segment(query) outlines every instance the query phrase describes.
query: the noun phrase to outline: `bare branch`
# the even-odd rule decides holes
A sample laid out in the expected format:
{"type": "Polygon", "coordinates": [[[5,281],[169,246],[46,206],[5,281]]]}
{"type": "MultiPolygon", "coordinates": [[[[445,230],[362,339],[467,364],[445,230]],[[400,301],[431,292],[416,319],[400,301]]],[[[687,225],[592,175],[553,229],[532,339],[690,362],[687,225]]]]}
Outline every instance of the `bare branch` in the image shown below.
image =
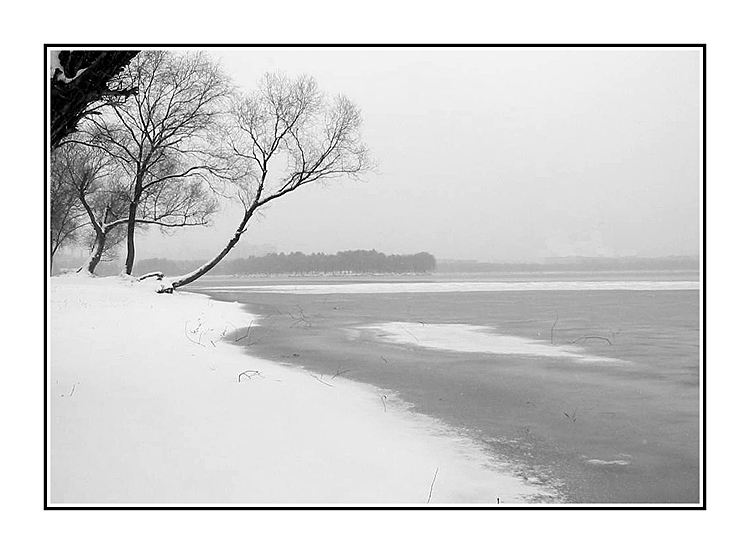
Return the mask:
{"type": "Polygon", "coordinates": [[[257,91],[235,102],[230,113],[237,129],[230,139],[228,151],[233,157],[233,176],[230,180],[237,189],[236,195],[244,209],[244,214],[233,236],[217,256],[192,272],[173,280],[172,288],[180,287],[194,281],[217,265],[237,243],[246,231],[249,221],[260,209],[287,194],[311,183],[339,178],[343,176],[356,177],[371,169],[366,147],[360,138],[361,116],[356,106],[343,96],[327,102],[312,78],[304,76],[294,80],[281,75],[265,75],[257,91]]]}
{"type": "Polygon", "coordinates": [[[125,271],[131,274],[135,259],[135,230],[138,225],[157,225],[161,228],[206,225],[215,211],[214,182],[233,178],[231,161],[223,151],[225,147],[215,138],[226,134],[221,127],[226,125],[226,103],[231,93],[229,82],[214,62],[201,52],[178,53],[162,51],[143,51],[119,76],[119,90],[137,89],[138,93],[131,102],[116,102],[116,94],[110,95],[108,109],[89,114],[77,141],[106,153],[119,163],[127,182],[129,202],[127,212],[107,223],[110,228],[118,227],[125,218],[127,223],[127,255],[125,271]]]}

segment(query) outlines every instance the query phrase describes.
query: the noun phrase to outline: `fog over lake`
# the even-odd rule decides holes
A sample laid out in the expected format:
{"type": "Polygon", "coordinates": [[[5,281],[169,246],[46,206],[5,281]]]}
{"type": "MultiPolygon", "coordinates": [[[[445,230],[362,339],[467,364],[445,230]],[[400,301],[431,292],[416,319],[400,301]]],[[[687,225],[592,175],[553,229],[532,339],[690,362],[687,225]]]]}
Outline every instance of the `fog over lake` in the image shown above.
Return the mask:
{"type": "MultiPolygon", "coordinates": [[[[467,48],[267,49],[212,50],[240,89],[251,90],[265,71],[312,75],[328,94],[345,94],[363,110],[363,135],[379,168],[361,180],[306,187],[274,204],[253,222],[234,255],[246,255],[267,244],[279,251],[328,252],[351,249],[375,249],[389,253],[431,252],[439,259],[474,259],[488,261],[540,260],[551,257],[585,256],[590,257],[697,255],[699,250],[701,98],[700,50],[636,49],[496,49],[467,48]]],[[[227,205],[210,228],[180,230],[174,239],[153,231],[139,239],[139,257],[198,258],[213,255],[232,234],[242,214],[235,205],[227,205]]]]}

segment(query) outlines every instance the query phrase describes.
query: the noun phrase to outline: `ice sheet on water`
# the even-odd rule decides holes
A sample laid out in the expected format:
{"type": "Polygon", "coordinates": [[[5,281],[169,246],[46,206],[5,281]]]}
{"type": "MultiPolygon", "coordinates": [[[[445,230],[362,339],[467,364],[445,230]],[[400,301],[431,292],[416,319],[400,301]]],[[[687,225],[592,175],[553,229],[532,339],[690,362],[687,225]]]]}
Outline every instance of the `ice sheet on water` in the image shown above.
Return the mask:
{"type": "Polygon", "coordinates": [[[404,282],[392,283],[386,282],[364,283],[318,284],[261,285],[244,285],[208,287],[202,290],[221,292],[282,293],[289,294],[359,294],[404,293],[496,292],[529,291],[612,291],[616,290],[649,291],[699,290],[699,283],[695,281],[526,281],[520,282],[488,281],[486,282],[404,282]]]}
{"type": "Polygon", "coordinates": [[[388,342],[411,345],[420,347],[458,352],[485,353],[505,355],[562,358],[583,362],[614,363],[626,363],[621,360],[591,355],[582,347],[574,345],[556,345],[522,337],[494,333],[491,327],[463,324],[426,324],[418,322],[391,322],[383,324],[366,326],[360,328],[376,332],[377,337],[388,342]]]}
{"type": "Polygon", "coordinates": [[[589,459],[585,462],[592,465],[603,466],[625,466],[630,465],[630,462],[626,460],[610,460],[610,461],[598,459],[589,459]]]}

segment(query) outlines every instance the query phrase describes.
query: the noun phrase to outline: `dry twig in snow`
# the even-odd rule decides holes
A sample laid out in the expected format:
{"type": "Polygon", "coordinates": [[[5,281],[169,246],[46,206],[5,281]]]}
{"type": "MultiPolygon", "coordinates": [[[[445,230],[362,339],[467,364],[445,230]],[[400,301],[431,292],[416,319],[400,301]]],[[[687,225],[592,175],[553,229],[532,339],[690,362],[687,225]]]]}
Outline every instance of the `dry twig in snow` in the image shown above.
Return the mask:
{"type": "Polygon", "coordinates": [[[263,377],[260,371],[254,370],[246,370],[248,371],[241,372],[238,376],[238,382],[242,381],[241,380],[241,377],[244,376],[249,379],[256,376],[263,377]]]}
{"type": "Polygon", "coordinates": [[[434,485],[439,470],[438,466],[434,475],[430,488],[428,499],[427,498],[427,503],[429,503],[431,499],[434,485]]]}

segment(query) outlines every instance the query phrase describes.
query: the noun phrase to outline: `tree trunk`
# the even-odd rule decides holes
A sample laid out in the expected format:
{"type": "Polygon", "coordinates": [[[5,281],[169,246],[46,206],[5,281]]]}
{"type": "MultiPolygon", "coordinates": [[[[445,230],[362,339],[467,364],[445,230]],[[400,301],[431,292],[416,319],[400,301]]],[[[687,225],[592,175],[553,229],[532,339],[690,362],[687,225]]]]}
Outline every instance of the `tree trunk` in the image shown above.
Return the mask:
{"type": "Polygon", "coordinates": [[[97,232],[96,235],[94,244],[91,250],[91,254],[87,263],[87,272],[93,274],[96,267],[101,260],[104,251],[106,239],[106,234],[97,232]]]}
{"type": "Polygon", "coordinates": [[[51,244],[50,242],[51,247],[50,262],[50,275],[54,275],[54,257],[60,245],[59,241],[57,242],[51,239],[51,244]]]}
{"type": "Polygon", "coordinates": [[[135,257],[135,242],[134,237],[136,224],[135,222],[138,204],[137,202],[130,202],[127,227],[127,253],[125,267],[125,272],[128,276],[132,274],[135,257]]]}
{"type": "Polygon", "coordinates": [[[173,290],[193,282],[211,270],[224,258],[239,241],[246,228],[246,226],[254,210],[250,210],[246,212],[240,225],[234,235],[223,249],[218,255],[195,270],[182,276],[173,279],[170,288],[165,288],[163,292],[172,292],[173,290]]]}

